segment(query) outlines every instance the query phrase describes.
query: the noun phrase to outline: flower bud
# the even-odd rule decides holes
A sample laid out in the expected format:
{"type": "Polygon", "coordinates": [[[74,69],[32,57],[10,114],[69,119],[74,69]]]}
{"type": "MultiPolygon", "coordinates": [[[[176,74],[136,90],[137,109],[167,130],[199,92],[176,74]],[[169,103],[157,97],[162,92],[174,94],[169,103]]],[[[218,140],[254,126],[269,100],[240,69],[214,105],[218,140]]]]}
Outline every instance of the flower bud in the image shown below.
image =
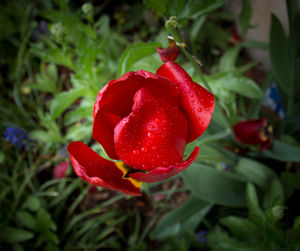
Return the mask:
{"type": "Polygon", "coordinates": [[[93,13],[93,5],[89,3],[84,3],[86,4],[83,4],[81,8],[83,13],[86,15],[92,15],[93,13]]]}
{"type": "Polygon", "coordinates": [[[65,26],[60,22],[58,23],[52,24],[50,27],[50,31],[52,35],[58,39],[62,39],[66,32],[65,26]]]}
{"type": "Polygon", "coordinates": [[[272,207],[271,211],[272,215],[276,221],[282,219],[284,215],[284,207],[280,205],[275,205],[277,206],[272,207]]]}
{"type": "Polygon", "coordinates": [[[171,16],[166,22],[165,24],[166,28],[176,28],[178,27],[178,23],[176,21],[176,16],[171,16]]]}

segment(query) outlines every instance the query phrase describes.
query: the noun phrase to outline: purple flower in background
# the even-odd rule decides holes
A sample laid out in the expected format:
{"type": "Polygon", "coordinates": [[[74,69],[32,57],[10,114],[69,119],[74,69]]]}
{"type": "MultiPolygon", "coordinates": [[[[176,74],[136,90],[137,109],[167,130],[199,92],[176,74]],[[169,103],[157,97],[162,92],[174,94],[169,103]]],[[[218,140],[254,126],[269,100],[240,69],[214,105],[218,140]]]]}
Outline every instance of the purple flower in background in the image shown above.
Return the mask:
{"type": "Polygon", "coordinates": [[[200,243],[206,243],[207,239],[206,240],[207,232],[206,230],[202,230],[197,233],[196,234],[197,237],[200,243]]]}
{"type": "Polygon", "coordinates": [[[27,145],[29,137],[28,136],[28,132],[19,128],[15,127],[7,127],[5,131],[4,130],[4,134],[6,141],[11,143],[16,146],[20,149],[27,145]]]}
{"type": "Polygon", "coordinates": [[[40,35],[46,35],[48,32],[48,23],[46,21],[42,20],[39,24],[37,28],[35,30],[33,34],[34,39],[39,40],[40,40],[40,35]]]}

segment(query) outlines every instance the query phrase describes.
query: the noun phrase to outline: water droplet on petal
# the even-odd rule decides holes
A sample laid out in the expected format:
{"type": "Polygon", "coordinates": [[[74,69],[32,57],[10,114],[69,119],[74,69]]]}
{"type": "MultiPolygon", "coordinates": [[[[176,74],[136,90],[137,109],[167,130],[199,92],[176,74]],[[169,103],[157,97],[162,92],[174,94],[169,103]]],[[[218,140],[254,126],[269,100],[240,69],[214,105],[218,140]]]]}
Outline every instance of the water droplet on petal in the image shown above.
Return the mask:
{"type": "Polygon", "coordinates": [[[154,127],[155,126],[151,124],[150,127],[151,128],[153,129],[154,127]]]}
{"type": "Polygon", "coordinates": [[[158,154],[155,156],[158,158],[160,158],[160,155],[158,154]]]}
{"type": "Polygon", "coordinates": [[[153,151],[154,150],[157,150],[157,146],[153,145],[155,146],[152,146],[153,151]]]}
{"type": "Polygon", "coordinates": [[[201,107],[199,109],[198,107],[198,112],[202,112],[203,111],[201,107]]]}
{"type": "Polygon", "coordinates": [[[168,166],[170,164],[166,161],[162,161],[164,162],[162,163],[164,166],[168,166]]]}
{"type": "Polygon", "coordinates": [[[142,147],[141,150],[142,152],[146,153],[148,150],[148,148],[146,147],[142,147]]]}
{"type": "Polygon", "coordinates": [[[136,150],[133,150],[133,154],[138,155],[140,154],[140,151],[138,149],[134,149],[136,150]]]}
{"type": "Polygon", "coordinates": [[[158,123],[161,121],[159,120],[161,119],[157,118],[154,120],[158,123]]]}
{"type": "Polygon", "coordinates": [[[194,110],[192,110],[191,113],[194,114],[194,110]]]}
{"type": "Polygon", "coordinates": [[[204,109],[207,111],[209,111],[209,108],[207,107],[204,109]]]}
{"type": "Polygon", "coordinates": [[[190,97],[193,98],[195,96],[192,94],[190,94],[190,97]]]}
{"type": "Polygon", "coordinates": [[[148,137],[150,138],[154,138],[154,133],[149,131],[147,134],[148,137]]]}

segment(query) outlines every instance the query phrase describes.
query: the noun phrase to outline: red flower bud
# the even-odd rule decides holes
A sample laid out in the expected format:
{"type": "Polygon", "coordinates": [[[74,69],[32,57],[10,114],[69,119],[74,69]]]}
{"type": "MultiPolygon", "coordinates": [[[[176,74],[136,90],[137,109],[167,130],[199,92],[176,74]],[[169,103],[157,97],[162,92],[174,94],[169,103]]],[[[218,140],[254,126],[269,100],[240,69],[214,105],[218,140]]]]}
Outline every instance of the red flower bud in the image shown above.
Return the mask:
{"type": "Polygon", "coordinates": [[[171,40],[170,42],[169,40],[168,48],[166,49],[164,49],[160,47],[157,48],[157,52],[158,52],[161,59],[164,63],[168,62],[169,61],[175,61],[177,58],[180,52],[180,51],[175,41],[171,40]]]}
{"type": "Polygon", "coordinates": [[[116,162],[104,159],[84,144],[80,142],[72,142],[68,147],[68,152],[76,174],[83,179],[94,185],[116,190],[132,195],[140,195],[141,182],[155,182],[167,179],[186,169],[196,158],[200,149],[197,146],[187,160],[182,160],[186,144],[193,141],[203,133],[209,124],[214,107],[214,95],[193,81],[179,64],[169,61],[160,67],[155,74],[146,71],[130,72],[118,79],[110,81],[99,93],[93,110],[93,138],[102,145],[110,159],[121,160],[116,162]]]}
{"type": "Polygon", "coordinates": [[[260,145],[259,151],[265,150],[266,149],[271,145],[273,136],[273,131],[272,127],[268,121],[269,120],[267,120],[263,118],[258,118],[260,119],[248,120],[239,122],[233,126],[233,130],[236,140],[242,143],[250,145],[260,145]]]}
{"type": "Polygon", "coordinates": [[[55,167],[53,171],[53,177],[57,179],[64,178],[66,176],[66,172],[68,168],[69,164],[68,162],[62,162],[60,163],[56,166],[55,167]]]}

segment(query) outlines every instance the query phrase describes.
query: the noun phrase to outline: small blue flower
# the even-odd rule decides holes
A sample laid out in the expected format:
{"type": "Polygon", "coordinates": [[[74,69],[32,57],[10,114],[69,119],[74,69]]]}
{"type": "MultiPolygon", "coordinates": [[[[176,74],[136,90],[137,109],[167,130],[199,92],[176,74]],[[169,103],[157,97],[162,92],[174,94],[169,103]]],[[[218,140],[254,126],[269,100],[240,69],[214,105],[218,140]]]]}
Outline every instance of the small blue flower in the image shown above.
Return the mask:
{"type": "Polygon", "coordinates": [[[15,127],[7,127],[5,131],[4,130],[4,134],[6,141],[11,143],[16,146],[20,149],[27,145],[28,141],[28,132],[19,128],[15,127]]]}
{"type": "Polygon", "coordinates": [[[197,233],[196,234],[197,237],[200,243],[204,243],[202,244],[206,243],[207,239],[206,241],[207,231],[206,230],[202,230],[197,233]]]}

